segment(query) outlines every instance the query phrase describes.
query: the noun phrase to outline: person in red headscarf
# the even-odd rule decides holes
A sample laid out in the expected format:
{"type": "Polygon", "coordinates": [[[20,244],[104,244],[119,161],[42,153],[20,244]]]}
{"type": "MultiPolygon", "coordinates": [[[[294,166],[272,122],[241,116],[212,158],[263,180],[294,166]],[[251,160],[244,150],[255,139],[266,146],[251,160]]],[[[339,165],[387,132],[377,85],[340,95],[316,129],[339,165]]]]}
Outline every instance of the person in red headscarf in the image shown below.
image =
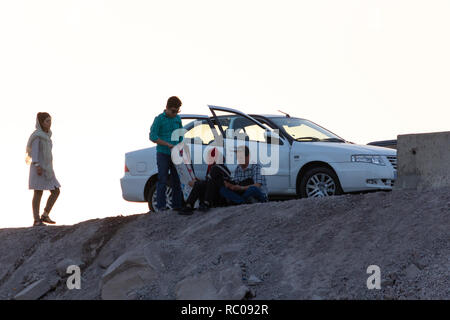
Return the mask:
{"type": "Polygon", "coordinates": [[[210,171],[207,177],[207,183],[204,204],[208,209],[212,207],[223,206],[229,205],[230,203],[220,192],[221,188],[225,187],[225,183],[234,183],[232,180],[230,171],[225,164],[225,158],[219,154],[215,157],[217,161],[210,167],[210,171]]]}
{"type": "Polygon", "coordinates": [[[193,212],[194,206],[197,200],[199,201],[199,211],[205,211],[209,208],[205,203],[205,197],[207,189],[207,182],[210,171],[212,167],[216,162],[215,159],[220,153],[216,148],[212,148],[209,154],[208,161],[208,166],[205,179],[204,180],[196,179],[189,182],[189,184],[192,188],[188,198],[183,208],[182,208],[177,212],[181,215],[191,215],[193,212]]]}

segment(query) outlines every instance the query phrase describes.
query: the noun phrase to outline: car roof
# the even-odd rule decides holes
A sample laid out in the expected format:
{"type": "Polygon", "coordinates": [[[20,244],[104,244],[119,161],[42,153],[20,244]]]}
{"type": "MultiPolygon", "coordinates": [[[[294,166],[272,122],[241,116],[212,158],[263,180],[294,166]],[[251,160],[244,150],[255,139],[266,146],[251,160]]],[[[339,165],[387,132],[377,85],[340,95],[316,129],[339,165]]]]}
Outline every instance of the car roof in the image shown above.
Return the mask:
{"type": "Polygon", "coordinates": [[[206,115],[192,114],[179,114],[180,118],[183,119],[193,119],[197,118],[202,119],[207,119],[210,117],[206,115]]]}
{"type": "Polygon", "coordinates": [[[248,114],[252,117],[258,117],[256,116],[264,117],[269,119],[278,118],[285,118],[298,119],[302,119],[304,118],[295,117],[291,117],[293,116],[288,117],[284,115],[280,115],[276,114],[277,115],[271,114],[248,114]]]}
{"type": "Polygon", "coordinates": [[[285,115],[281,115],[267,114],[249,114],[252,116],[262,116],[268,118],[282,118],[286,117],[285,115]]]}
{"type": "MultiPolygon", "coordinates": [[[[277,118],[287,118],[298,119],[302,119],[304,118],[292,117],[288,117],[284,115],[272,114],[249,114],[249,116],[254,117],[262,117],[270,119],[277,118]]],[[[204,119],[213,118],[212,116],[195,114],[180,114],[180,117],[183,119],[190,119],[195,118],[204,119]]],[[[226,115],[219,115],[218,118],[227,117],[229,117],[226,115]]]]}

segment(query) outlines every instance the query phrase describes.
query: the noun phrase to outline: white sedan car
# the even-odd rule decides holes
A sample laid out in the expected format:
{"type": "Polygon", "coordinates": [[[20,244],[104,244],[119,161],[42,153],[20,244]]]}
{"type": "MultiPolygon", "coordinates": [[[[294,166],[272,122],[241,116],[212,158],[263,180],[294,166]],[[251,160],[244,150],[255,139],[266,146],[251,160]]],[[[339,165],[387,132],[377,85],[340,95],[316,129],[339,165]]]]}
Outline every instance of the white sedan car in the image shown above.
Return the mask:
{"type": "MultiPolygon", "coordinates": [[[[196,177],[205,178],[207,166],[205,156],[211,148],[219,148],[226,157],[226,164],[232,172],[236,166],[234,151],[237,145],[245,144],[250,147],[251,161],[261,162],[266,178],[269,198],[298,196],[303,197],[325,197],[344,193],[383,190],[391,190],[396,178],[397,161],[396,150],[382,147],[355,144],[348,142],[331,132],[308,120],[287,115],[249,115],[234,109],[208,105],[211,115],[179,115],[185,123],[184,142],[190,147],[196,177]]],[[[148,202],[150,210],[154,210],[156,199],[157,168],[156,161],[156,146],[145,149],[129,152],[125,156],[125,175],[120,179],[123,197],[126,201],[148,202]]],[[[171,188],[169,184],[166,189],[167,205],[171,206],[171,188]]]]}

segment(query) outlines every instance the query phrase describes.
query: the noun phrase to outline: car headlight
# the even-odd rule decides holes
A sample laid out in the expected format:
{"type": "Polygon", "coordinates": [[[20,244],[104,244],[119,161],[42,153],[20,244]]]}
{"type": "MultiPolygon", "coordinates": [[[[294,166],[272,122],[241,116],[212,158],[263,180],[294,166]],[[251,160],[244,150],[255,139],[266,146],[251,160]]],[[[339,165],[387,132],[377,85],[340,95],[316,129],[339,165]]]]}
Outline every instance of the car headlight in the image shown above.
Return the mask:
{"type": "Polygon", "coordinates": [[[381,156],[377,155],[352,155],[351,157],[351,161],[354,162],[372,163],[373,164],[385,166],[385,162],[383,160],[381,156]]]}

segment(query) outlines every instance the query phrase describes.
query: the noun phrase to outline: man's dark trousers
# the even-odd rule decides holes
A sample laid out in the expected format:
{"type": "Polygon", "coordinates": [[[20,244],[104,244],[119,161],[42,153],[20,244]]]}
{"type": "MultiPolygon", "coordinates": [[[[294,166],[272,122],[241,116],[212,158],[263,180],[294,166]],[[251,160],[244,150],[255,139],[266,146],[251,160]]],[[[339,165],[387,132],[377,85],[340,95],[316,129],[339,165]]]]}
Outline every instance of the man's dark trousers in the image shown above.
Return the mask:
{"type": "Polygon", "coordinates": [[[227,199],[232,201],[235,204],[242,204],[248,201],[249,201],[249,199],[253,197],[254,198],[260,202],[267,202],[267,196],[263,193],[261,192],[260,188],[259,188],[255,186],[250,186],[243,194],[239,194],[225,187],[221,187],[220,190],[220,194],[227,199]]]}
{"type": "Polygon", "coordinates": [[[157,193],[157,203],[156,205],[157,209],[162,209],[166,207],[166,187],[170,169],[170,185],[172,188],[172,208],[181,208],[182,202],[182,194],[179,177],[170,155],[162,152],[157,152],[157,156],[158,178],[156,191],[157,193]]]}
{"type": "Polygon", "coordinates": [[[204,203],[207,184],[208,183],[204,180],[197,180],[194,185],[191,191],[187,200],[186,199],[186,203],[191,205],[191,207],[194,207],[195,202],[199,199],[199,203],[204,203]]]}

